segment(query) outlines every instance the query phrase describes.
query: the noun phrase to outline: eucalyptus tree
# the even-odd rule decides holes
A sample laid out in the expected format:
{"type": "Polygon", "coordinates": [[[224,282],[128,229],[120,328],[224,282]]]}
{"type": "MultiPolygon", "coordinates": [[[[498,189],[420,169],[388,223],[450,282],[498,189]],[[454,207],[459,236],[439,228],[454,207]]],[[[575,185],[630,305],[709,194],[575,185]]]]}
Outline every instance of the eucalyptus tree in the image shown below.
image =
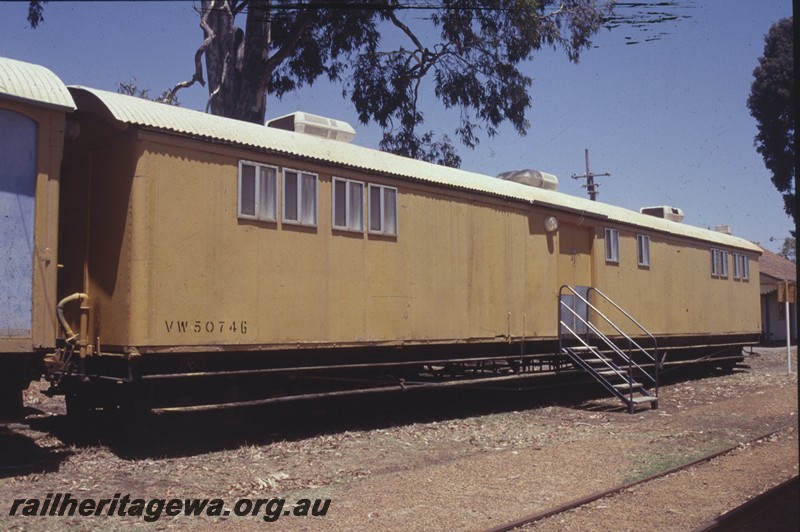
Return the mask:
{"type": "MultiPolygon", "coordinates": [[[[605,0],[201,0],[196,8],[203,37],[194,54],[194,68],[164,96],[170,101],[179,90],[198,84],[207,86],[209,113],[257,123],[264,122],[269,96],[277,98],[324,78],[341,86],[341,94],[352,102],[362,124],[374,122],[384,129],[380,149],[458,167],[460,160],[448,135],[438,136],[426,127],[422,101],[432,97],[458,117],[454,135],[464,146],[475,147],[483,136],[493,137],[501,124],[508,123],[522,136],[530,126],[525,113],[531,108],[531,77],[520,69],[543,47],[563,50],[568,60],[576,63],[602,25],[613,27],[627,24],[636,27],[678,18],[663,7],[674,2],[638,3],[634,15],[618,15],[605,0]]],[[[28,20],[33,28],[43,21],[43,1],[30,0],[28,20]]]]}
{"type": "Polygon", "coordinates": [[[342,95],[350,99],[362,123],[376,122],[384,131],[380,149],[457,166],[460,161],[448,137],[436,138],[432,131],[424,130],[423,96],[435,95],[444,107],[458,113],[459,121],[454,133],[465,146],[475,147],[481,134],[492,136],[502,122],[508,122],[522,135],[529,126],[525,112],[531,107],[530,87],[532,80],[519,69],[542,46],[562,47],[570,60],[577,61],[581,51],[589,45],[591,36],[601,27],[606,8],[596,5],[593,0],[538,1],[524,0],[436,0],[432,3],[411,3],[407,0],[328,1],[258,0],[204,0],[200,6],[200,23],[204,38],[195,55],[195,68],[190,80],[176,85],[174,91],[198,83],[208,84],[209,96],[208,107],[211,113],[252,122],[264,122],[268,95],[278,97],[323,78],[342,84],[342,95]],[[244,27],[237,27],[237,17],[244,17],[244,27]],[[403,15],[414,11],[413,24],[403,15]]]}

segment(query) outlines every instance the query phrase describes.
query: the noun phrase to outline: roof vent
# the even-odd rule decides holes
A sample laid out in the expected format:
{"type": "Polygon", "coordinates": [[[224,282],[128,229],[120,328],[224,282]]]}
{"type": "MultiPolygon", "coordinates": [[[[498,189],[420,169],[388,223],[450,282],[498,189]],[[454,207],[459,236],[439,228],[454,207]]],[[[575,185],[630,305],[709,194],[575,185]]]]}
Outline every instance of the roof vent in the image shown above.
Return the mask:
{"type": "Polygon", "coordinates": [[[558,183],[558,178],[554,175],[530,169],[524,169],[526,170],[511,171],[500,173],[496,178],[515,182],[538,188],[557,191],[558,183]]]}
{"type": "Polygon", "coordinates": [[[677,222],[681,222],[684,218],[684,213],[680,208],[668,206],[656,206],[652,207],[644,207],[640,209],[640,213],[677,222]]]}
{"type": "Polygon", "coordinates": [[[722,233],[728,235],[732,235],[732,230],[730,225],[724,224],[726,225],[717,225],[715,230],[720,233],[722,233]]]}
{"type": "Polygon", "coordinates": [[[344,142],[349,142],[353,140],[356,134],[352,126],[345,122],[304,112],[300,111],[270,120],[265,124],[270,127],[292,131],[344,142]]]}

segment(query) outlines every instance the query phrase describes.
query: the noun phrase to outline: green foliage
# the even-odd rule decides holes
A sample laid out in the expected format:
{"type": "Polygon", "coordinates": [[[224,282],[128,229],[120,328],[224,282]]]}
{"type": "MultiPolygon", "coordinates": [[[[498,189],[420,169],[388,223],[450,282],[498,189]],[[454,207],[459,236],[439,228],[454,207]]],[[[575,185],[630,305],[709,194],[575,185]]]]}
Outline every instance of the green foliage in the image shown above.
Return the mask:
{"type": "Polygon", "coordinates": [[[40,23],[44,21],[44,15],[43,17],[44,7],[43,3],[46,3],[46,0],[30,0],[29,3],[27,19],[29,23],[33,29],[37,28],[40,23]]]}
{"type": "Polygon", "coordinates": [[[564,49],[569,60],[576,61],[601,26],[608,9],[597,5],[596,0],[445,0],[425,5],[424,18],[415,19],[413,28],[404,23],[399,13],[423,5],[395,0],[350,1],[298,3],[292,0],[251,0],[247,2],[217,0],[203,2],[202,13],[206,29],[206,40],[198,52],[204,54],[208,71],[211,113],[262,123],[266,108],[265,92],[278,97],[323,78],[343,84],[342,95],[351,100],[362,123],[376,122],[384,131],[381,148],[390,152],[451,165],[461,164],[448,135],[435,139],[433,132],[424,130],[425,117],[419,103],[426,97],[436,97],[460,119],[454,135],[467,147],[475,147],[483,136],[495,136],[501,123],[508,122],[523,136],[529,127],[526,114],[532,103],[528,92],[533,81],[518,68],[543,46],[564,49]],[[235,29],[234,18],[246,10],[245,32],[235,29]],[[389,47],[385,42],[399,43],[389,47]]]}
{"type": "Polygon", "coordinates": [[[793,262],[796,262],[796,237],[787,237],[784,241],[782,245],[781,249],[778,254],[783,257],[793,262]]]}
{"type": "MultiPolygon", "coordinates": [[[[449,136],[427,131],[420,101],[434,97],[460,121],[452,134],[464,145],[473,149],[484,137],[493,137],[503,123],[508,123],[522,136],[530,128],[526,115],[531,106],[529,91],[533,80],[519,70],[541,48],[563,49],[569,61],[577,62],[581,52],[591,45],[590,39],[600,28],[627,25],[636,28],[686,18],[676,12],[681,2],[643,2],[621,5],[628,14],[616,14],[604,0],[439,0],[432,2],[408,0],[200,0],[199,11],[204,37],[194,56],[194,75],[161,96],[171,101],[178,90],[197,84],[208,85],[209,97],[207,108],[213,114],[263,124],[269,95],[278,97],[322,79],[342,84],[342,95],[352,102],[362,123],[376,122],[383,129],[382,150],[457,167],[461,161],[449,136]],[[407,26],[401,14],[410,10],[417,14],[407,26]],[[246,17],[243,29],[235,25],[238,15],[246,17]]],[[[31,0],[28,19],[34,29],[43,19],[43,0],[31,0]]],[[[148,95],[134,86],[120,89],[144,97],[148,95]]]]}
{"type": "Polygon", "coordinates": [[[443,135],[440,141],[434,141],[434,133],[430,131],[418,136],[415,132],[411,133],[413,138],[404,137],[404,131],[397,134],[385,133],[381,142],[381,150],[449,167],[460,167],[461,159],[447,135],[443,135]]]}
{"type": "Polygon", "coordinates": [[[370,46],[360,49],[346,88],[363,124],[373,120],[385,130],[381,148],[410,155],[424,150],[424,139],[416,131],[425,118],[418,105],[424,79],[430,75],[434,83],[433,92],[446,109],[458,109],[460,123],[455,132],[461,143],[471,148],[479,144],[479,133],[492,137],[502,123],[508,122],[523,136],[530,127],[525,114],[531,105],[529,89],[533,81],[517,68],[543,46],[562,47],[571,61],[577,61],[581,50],[588,46],[590,36],[600,28],[602,12],[589,2],[575,1],[559,3],[510,0],[446,0],[428,19],[437,34],[429,44],[401,22],[393,11],[382,12],[384,19],[408,37],[410,47],[385,50],[370,46]]]}
{"type": "Polygon", "coordinates": [[[795,176],[795,149],[794,142],[795,128],[793,94],[793,17],[779,21],[771,27],[765,39],[764,53],[753,73],[754,79],[747,104],[752,116],[757,120],[758,132],[755,138],[756,149],[762,156],[776,188],[783,194],[785,211],[797,222],[794,180],[795,176]]]}
{"type": "Polygon", "coordinates": [[[118,82],[117,92],[119,93],[144,99],[176,106],[180,106],[179,102],[173,90],[164,90],[158,97],[152,99],[149,95],[149,89],[140,89],[135,78],[133,78],[129,81],[125,82],[118,82]]]}

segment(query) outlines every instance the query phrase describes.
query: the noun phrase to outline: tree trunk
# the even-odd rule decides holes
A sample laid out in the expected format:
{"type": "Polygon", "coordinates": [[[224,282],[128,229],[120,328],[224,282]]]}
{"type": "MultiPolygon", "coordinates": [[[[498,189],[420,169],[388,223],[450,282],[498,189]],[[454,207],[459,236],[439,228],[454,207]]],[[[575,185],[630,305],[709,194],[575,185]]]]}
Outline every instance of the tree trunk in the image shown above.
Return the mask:
{"type": "Polygon", "coordinates": [[[255,123],[264,123],[266,108],[266,94],[271,72],[268,60],[269,54],[270,7],[267,0],[251,0],[249,3],[244,41],[241,52],[241,60],[237,61],[238,79],[239,85],[237,89],[238,99],[236,103],[235,118],[255,123]]]}
{"type": "Polygon", "coordinates": [[[270,5],[268,0],[250,0],[247,9],[246,32],[234,26],[234,7],[229,0],[207,0],[202,3],[205,36],[211,31],[213,37],[205,52],[206,69],[208,77],[209,109],[212,114],[255,123],[263,123],[266,110],[266,92],[271,72],[268,62],[269,46],[270,5]]]}

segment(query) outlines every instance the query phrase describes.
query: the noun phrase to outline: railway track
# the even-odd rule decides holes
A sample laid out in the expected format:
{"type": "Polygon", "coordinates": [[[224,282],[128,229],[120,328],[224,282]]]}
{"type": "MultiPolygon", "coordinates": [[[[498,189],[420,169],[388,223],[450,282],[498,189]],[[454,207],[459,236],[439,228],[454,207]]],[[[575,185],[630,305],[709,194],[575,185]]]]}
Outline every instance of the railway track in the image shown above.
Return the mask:
{"type": "MultiPolygon", "coordinates": [[[[485,532],[503,532],[523,527],[566,512],[586,506],[593,502],[602,498],[615,495],[635,486],[639,486],[681,471],[687,470],[733,452],[743,446],[748,446],[760,443],[769,438],[793,427],[787,426],[782,428],[765,433],[748,440],[707,455],[687,463],[633,482],[626,483],[573,500],[559,506],[514,520],[490,529],[485,532]]],[[[784,497],[794,488],[796,494],[798,477],[795,477],[773,488],[740,506],[697,528],[695,532],[710,530],[726,530],[740,519],[755,515],[765,511],[772,507],[770,503],[777,498],[784,497]]]]}
{"type": "Polygon", "coordinates": [[[764,530],[765,523],[769,523],[769,531],[797,530],[799,526],[797,501],[800,488],[800,476],[795,476],[743,504],[696,528],[693,532],[704,532],[712,530],[764,530]],[[795,510],[793,512],[787,511],[787,508],[795,510]]]}

